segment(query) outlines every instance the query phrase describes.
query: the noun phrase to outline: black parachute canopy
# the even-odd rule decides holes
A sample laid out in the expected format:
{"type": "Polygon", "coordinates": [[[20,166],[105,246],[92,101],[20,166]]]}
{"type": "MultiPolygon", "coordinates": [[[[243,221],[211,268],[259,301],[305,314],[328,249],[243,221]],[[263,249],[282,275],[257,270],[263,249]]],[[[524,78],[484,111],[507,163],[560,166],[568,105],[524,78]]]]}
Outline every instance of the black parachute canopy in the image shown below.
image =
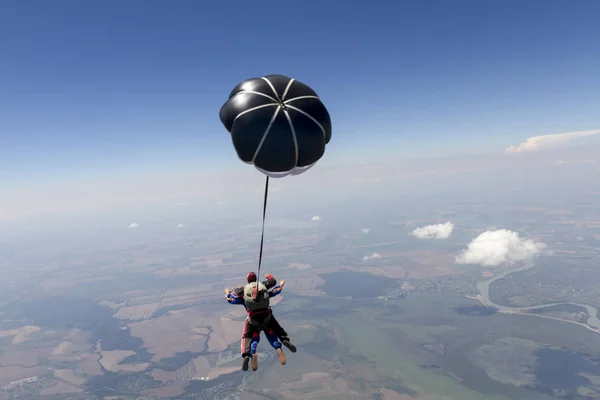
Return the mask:
{"type": "Polygon", "coordinates": [[[254,165],[260,171],[269,176],[282,177],[291,174],[296,175],[304,172],[314,165],[324,154],[326,145],[330,142],[332,129],[330,115],[315,91],[305,84],[287,76],[279,75],[269,75],[264,77],[248,79],[239,83],[231,92],[229,98],[220,110],[220,118],[224,126],[230,133],[235,150],[242,161],[254,165]]]}

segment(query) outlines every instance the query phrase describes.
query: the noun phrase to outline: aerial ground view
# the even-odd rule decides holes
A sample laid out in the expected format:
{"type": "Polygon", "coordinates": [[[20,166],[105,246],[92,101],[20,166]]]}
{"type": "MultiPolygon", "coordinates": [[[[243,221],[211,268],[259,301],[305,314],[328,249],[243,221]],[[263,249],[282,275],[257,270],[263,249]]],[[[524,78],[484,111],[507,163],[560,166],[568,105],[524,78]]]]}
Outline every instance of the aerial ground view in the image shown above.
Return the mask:
{"type": "Polygon", "coordinates": [[[173,400],[177,399],[264,400],[591,400],[600,399],[600,55],[595,45],[600,39],[600,3],[592,1],[414,2],[278,2],[211,4],[200,2],[49,2],[29,1],[0,3],[0,32],[2,88],[0,126],[0,400],[173,400]],[[253,291],[252,271],[265,283],[271,275],[278,285],[253,291]],[[263,330],[246,354],[247,324],[263,330]],[[289,337],[276,332],[262,314],[277,319],[289,337]]]}

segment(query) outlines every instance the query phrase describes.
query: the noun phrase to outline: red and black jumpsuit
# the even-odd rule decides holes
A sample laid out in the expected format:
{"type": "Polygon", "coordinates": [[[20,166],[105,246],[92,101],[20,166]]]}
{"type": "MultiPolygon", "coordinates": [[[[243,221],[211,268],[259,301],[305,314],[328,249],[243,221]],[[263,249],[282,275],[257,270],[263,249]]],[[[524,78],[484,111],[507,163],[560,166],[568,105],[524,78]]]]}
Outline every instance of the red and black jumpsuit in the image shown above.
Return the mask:
{"type": "MultiPolygon", "coordinates": [[[[250,312],[246,307],[246,309],[248,315],[245,321],[242,337],[241,348],[241,353],[242,357],[250,356],[251,350],[251,345],[254,337],[259,335],[262,330],[269,334],[273,334],[281,340],[289,340],[288,334],[282,327],[274,316],[270,307],[250,312]]],[[[266,280],[262,282],[268,290],[276,286],[278,281],[271,275],[268,275],[266,280]]],[[[243,299],[244,287],[238,287],[233,290],[233,296],[238,298],[243,299]]]]}

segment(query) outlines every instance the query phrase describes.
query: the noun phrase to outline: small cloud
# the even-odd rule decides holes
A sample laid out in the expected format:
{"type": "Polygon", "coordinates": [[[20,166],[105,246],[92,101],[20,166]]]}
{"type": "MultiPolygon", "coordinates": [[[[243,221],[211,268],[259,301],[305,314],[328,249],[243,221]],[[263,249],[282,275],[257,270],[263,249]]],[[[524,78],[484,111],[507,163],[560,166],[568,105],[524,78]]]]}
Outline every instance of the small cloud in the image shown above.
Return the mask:
{"type": "Polygon", "coordinates": [[[528,138],[526,141],[516,146],[512,145],[505,149],[505,153],[509,154],[523,152],[534,152],[541,150],[558,147],[566,146],[573,140],[582,137],[600,134],[600,130],[590,130],[588,131],[581,131],[537,136],[528,138]]]}
{"type": "Polygon", "coordinates": [[[363,259],[365,261],[373,259],[378,259],[382,257],[379,253],[373,253],[372,255],[368,256],[364,256],[363,259]]]}
{"type": "Polygon", "coordinates": [[[362,228],[362,233],[365,234],[369,233],[370,232],[370,228],[362,228]]]}
{"type": "Polygon", "coordinates": [[[130,229],[134,229],[138,228],[139,225],[136,223],[135,222],[131,223],[128,227],[130,229]]]}
{"type": "Polygon", "coordinates": [[[412,235],[420,239],[445,239],[449,238],[453,230],[454,226],[453,222],[447,222],[442,224],[435,224],[417,228],[412,231],[412,235]]]}
{"type": "Polygon", "coordinates": [[[517,262],[531,260],[540,254],[540,252],[546,248],[546,244],[528,239],[521,238],[517,232],[501,229],[502,230],[487,231],[482,233],[470,242],[467,249],[462,252],[456,257],[455,262],[459,264],[478,264],[484,266],[496,266],[502,264],[512,265],[517,262]]]}
{"type": "Polygon", "coordinates": [[[319,216],[313,216],[311,219],[311,221],[320,221],[321,219],[321,217],[319,216]]]}
{"type": "Polygon", "coordinates": [[[177,225],[177,228],[183,228],[184,226],[185,225],[181,223],[177,225]]]}

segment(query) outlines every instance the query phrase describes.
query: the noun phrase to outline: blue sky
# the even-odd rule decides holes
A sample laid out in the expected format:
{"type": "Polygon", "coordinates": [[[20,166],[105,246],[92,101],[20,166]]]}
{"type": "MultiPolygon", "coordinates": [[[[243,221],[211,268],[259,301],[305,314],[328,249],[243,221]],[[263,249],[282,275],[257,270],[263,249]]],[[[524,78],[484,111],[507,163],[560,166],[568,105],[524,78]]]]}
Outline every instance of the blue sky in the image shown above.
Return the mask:
{"type": "Polygon", "coordinates": [[[69,1],[20,0],[0,2],[0,77],[0,178],[5,189],[23,185],[109,178],[116,175],[248,167],[239,161],[217,114],[233,85],[246,78],[274,73],[288,74],[314,87],[332,114],[334,134],[323,161],[334,163],[491,151],[499,151],[530,136],[600,128],[600,23],[600,2],[594,0],[564,1],[544,0],[514,1],[377,1],[361,2],[318,0],[291,2],[266,0],[213,2],[187,0],[69,1]]]}

